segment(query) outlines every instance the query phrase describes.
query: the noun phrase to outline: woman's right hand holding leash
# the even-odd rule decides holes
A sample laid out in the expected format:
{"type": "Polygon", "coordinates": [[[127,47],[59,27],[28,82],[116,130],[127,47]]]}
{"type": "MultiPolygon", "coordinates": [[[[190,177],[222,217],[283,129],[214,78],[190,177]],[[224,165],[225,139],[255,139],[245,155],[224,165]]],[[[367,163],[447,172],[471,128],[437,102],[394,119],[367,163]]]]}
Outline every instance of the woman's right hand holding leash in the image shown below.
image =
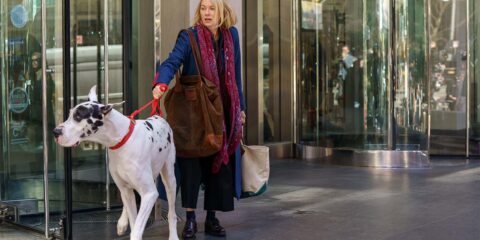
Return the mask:
{"type": "Polygon", "coordinates": [[[152,94],[154,99],[158,99],[162,97],[164,93],[168,90],[168,85],[164,84],[165,83],[161,83],[156,85],[155,86],[152,91],[152,94]]]}

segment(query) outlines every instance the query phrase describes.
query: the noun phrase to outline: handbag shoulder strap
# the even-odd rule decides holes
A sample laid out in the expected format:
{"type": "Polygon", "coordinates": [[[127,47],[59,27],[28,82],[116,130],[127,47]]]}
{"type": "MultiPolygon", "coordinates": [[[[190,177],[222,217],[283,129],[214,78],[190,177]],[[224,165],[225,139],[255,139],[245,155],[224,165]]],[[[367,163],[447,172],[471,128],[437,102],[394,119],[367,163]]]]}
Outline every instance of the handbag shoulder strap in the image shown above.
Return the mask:
{"type": "Polygon", "coordinates": [[[202,74],[203,70],[203,64],[200,52],[198,46],[198,44],[196,40],[192,31],[187,29],[186,31],[187,31],[190,41],[190,43],[194,57],[198,73],[200,74],[198,75],[204,75],[202,74]]]}
{"type": "MultiPolygon", "coordinates": [[[[201,55],[199,50],[197,42],[194,36],[192,31],[188,29],[182,29],[179,33],[177,37],[177,41],[181,34],[181,33],[185,31],[188,34],[191,47],[195,62],[196,67],[197,69],[198,75],[203,75],[202,73],[203,67],[201,55]]],[[[176,78],[179,79],[180,79],[181,73],[180,74],[180,69],[178,69],[176,74],[176,78]]]]}

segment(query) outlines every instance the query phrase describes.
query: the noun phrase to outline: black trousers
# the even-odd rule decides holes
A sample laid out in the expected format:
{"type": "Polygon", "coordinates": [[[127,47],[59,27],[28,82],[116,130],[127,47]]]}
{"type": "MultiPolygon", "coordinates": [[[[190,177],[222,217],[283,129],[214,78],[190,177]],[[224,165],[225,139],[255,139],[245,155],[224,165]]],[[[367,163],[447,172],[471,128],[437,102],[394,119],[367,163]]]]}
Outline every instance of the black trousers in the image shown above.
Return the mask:
{"type": "Polygon", "coordinates": [[[234,210],[234,162],[235,160],[234,155],[230,157],[229,165],[222,164],[220,171],[216,174],[212,173],[212,165],[214,156],[202,158],[183,158],[177,157],[177,163],[180,169],[181,175],[181,184],[182,207],[196,209],[200,186],[203,183],[205,187],[205,192],[204,209],[212,211],[221,211],[225,212],[234,210]]]}

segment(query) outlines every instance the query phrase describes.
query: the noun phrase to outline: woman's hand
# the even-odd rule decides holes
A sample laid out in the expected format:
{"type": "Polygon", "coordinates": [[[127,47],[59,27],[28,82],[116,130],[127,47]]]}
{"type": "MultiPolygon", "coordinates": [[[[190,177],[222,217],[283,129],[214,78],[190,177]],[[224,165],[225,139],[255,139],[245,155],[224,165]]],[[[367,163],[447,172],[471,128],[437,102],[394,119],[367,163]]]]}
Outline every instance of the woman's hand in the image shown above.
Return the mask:
{"type": "Polygon", "coordinates": [[[158,99],[162,97],[164,93],[168,90],[168,86],[167,85],[162,83],[163,84],[157,84],[152,91],[152,94],[154,99],[158,99]]]}
{"type": "Polygon", "coordinates": [[[244,111],[241,111],[240,115],[241,119],[241,122],[243,126],[246,122],[246,115],[244,111]]]}

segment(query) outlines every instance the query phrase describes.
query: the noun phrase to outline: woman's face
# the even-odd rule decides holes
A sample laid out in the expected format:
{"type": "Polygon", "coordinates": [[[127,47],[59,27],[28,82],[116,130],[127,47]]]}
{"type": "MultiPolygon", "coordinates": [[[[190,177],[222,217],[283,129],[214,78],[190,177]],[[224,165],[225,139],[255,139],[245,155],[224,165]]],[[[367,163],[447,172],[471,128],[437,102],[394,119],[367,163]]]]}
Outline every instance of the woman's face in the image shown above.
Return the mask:
{"type": "Polygon", "coordinates": [[[201,3],[200,9],[200,13],[202,24],[208,28],[212,31],[216,31],[218,27],[219,19],[217,12],[216,6],[210,1],[212,0],[202,0],[201,3]]]}
{"type": "Polygon", "coordinates": [[[33,57],[32,55],[31,62],[32,62],[32,66],[35,70],[39,68],[39,59],[40,61],[39,57],[34,55],[33,57]]]}

